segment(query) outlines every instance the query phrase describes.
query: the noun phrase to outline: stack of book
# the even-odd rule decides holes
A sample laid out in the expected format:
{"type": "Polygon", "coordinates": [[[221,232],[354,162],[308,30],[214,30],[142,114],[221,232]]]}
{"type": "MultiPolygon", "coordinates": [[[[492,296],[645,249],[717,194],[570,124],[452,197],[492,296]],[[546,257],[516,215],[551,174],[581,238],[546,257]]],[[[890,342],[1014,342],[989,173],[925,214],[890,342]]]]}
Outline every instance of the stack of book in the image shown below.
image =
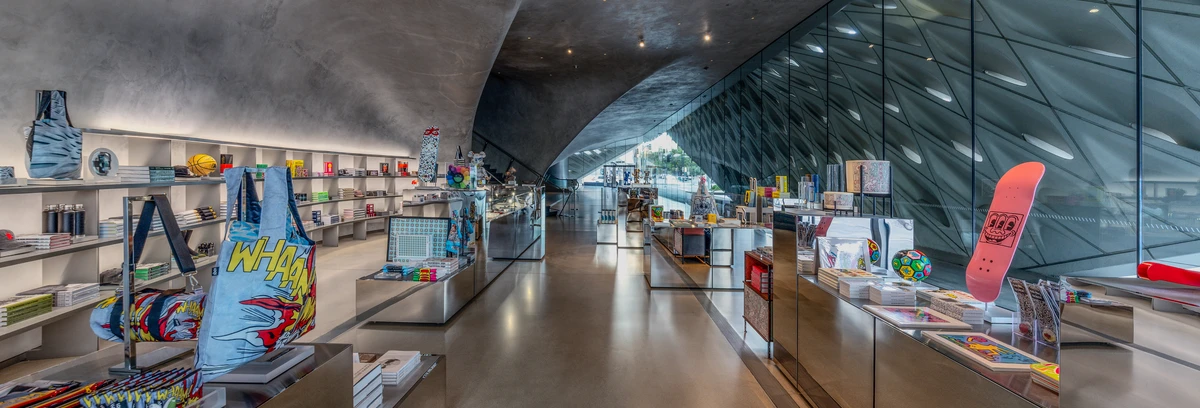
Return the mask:
{"type": "Polygon", "coordinates": [[[1047,388],[1055,392],[1059,392],[1060,374],[1060,368],[1058,364],[1050,363],[1037,363],[1030,366],[1031,374],[1031,379],[1034,383],[1047,388]]]}
{"type": "Polygon", "coordinates": [[[314,210],[311,212],[312,218],[311,216],[312,223],[316,226],[320,226],[325,225],[322,215],[322,211],[318,210],[314,210]]]}
{"type": "Polygon", "coordinates": [[[18,295],[24,296],[28,296],[48,294],[52,296],[54,307],[67,307],[79,304],[98,297],[99,295],[99,283],[83,283],[81,284],[71,284],[49,285],[18,293],[18,295]]]}
{"type": "Polygon", "coordinates": [[[355,210],[353,209],[343,209],[342,214],[342,219],[345,220],[351,220],[355,219],[355,210]]]}
{"type": "Polygon", "coordinates": [[[169,166],[122,166],[118,168],[118,174],[123,182],[136,183],[149,183],[172,182],[175,180],[175,172],[173,167],[169,166]]]}
{"type": "Polygon", "coordinates": [[[354,368],[353,406],[356,408],[376,408],[382,406],[383,383],[382,380],[382,369],[380,364],[375,362],[366,363],[356,362],[354,368]]]}
{"type": "Polygon", "coordinates": [[[184,227],[193,224],[201,222],[203,219],[199,212],[194,210],[190,211],[184,211],[176,214],[176,221],[179,226],[184,227]]]}
{"type": "Polygon", "coordinates": [[[362,168],[355,168],[357,169],[353,169],[353,175],[357,177],[361,177],[366,176],[366,170],[362,168]]]}
{"type": "Polygon", "coordinates": [[[159,262],[157,263],[152,263],[138,264],[134,272],[135,279],[142,280],[150,280],[164,275],[170,272],[170,264],[163,262],[159,262]]]}
{"type": "Polygon", "coordinates": [[[330,197],[328,192],[321,191],[313,193],[313,202],[320,202],[329,201],[330,197]]]}
{"type": "Polygon", "coordinates": [[[918,291],[918,294],[921,298],[932,302],[936,299],[943,299],[956,301],[960,303],[964,303],[981,309],[985,307],[985,302],[980,301],[967,292],[958,290],[932,290],[924,291],[918,291]]]}
{"type": "Polygon", "coordinates": [[[339,199],[345,199],[354,198],[356,190],[353,188],[340,188],[338,194],[339,192],[339,199]]]}
{"type": "Polygon", "coordinates": [[[37,250],[47,250],[56,249],[68,246],[72,243],[70,234],[38,234],[36,235],[24,235],[15,237],[14,241],[32,246],[37,250]]]}
{"type": "Polygon", "coordinates": [[[869,288],[869,300],[880,305],[893,306],[910,306],[916,304],[916,291],[910,287],[876,283],[869,288]]]}
{"type": "Polygon", "coordinates": [[[357,208],[353,210],[353,215],[355,219],[359,219],[366,218],[367,214],[365,208],[357,208]]]}
{"type": "Polygon", "coordinates": [[[386,191],[387,190],[369,190],[364,192],[364,196],[373,197],[383,197],[388,195],[386,191]]]}
{"type": "Polygon", "coordinates": [[[40,295],[20,296],[14,296],[0,300],[0,327],[6,327],[52,311],[53,303],[53,296],[49,294],[38,294],[40,295]]]}
{"type": "Polygon", "coordinates": [[[839,283],[843,280],[851,279],[858,280],[865,280],[865,283],[876,282],[882,282],[882,278],[864,270],[858,269],[848,269],[820,268],[817,273],[819,282],[834,288],[839,288],[839,283]]]}
{"type": "Polygon", "coordinates": [[[985,310],[967,303],[963,303],[952,299],[942,298],[934,298],[931,304],[932,309],[947,315],[955,319],[971,325],[979,325],[984,323],[985,310]]]}
{"type": "Polygon", "coordinates": [[[99,222],[98,235],[101,238],[107,238],[120,237],[123,229],[123,220],[120,218],[114,218],[110,219],[102,220],[99,222]]]}
{"type": "Polygon", "coordinates": [[[383,385],[398,385],[401,379],[406,376],[411,372],[419,365],[420,353],[416,351],[396,351],[392,350],[385,353],[378,358],[377,362],[381,364],[381,375],[383,385]]]}

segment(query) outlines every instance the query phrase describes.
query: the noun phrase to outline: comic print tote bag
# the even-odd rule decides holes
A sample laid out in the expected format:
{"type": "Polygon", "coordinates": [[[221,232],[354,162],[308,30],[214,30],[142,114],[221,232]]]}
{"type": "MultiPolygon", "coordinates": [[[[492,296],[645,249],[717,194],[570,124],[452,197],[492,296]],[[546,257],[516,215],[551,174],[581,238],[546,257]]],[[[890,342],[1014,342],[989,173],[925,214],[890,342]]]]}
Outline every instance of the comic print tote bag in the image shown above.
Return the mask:
{"type": "Polygon", "coordinates": [[[196,367],[202,370],[202,379],[207,382],[294,340],[311,330],[315,322],[315,276],[313,268],[315,260],[314,246],[304,230],[294,199],[290,174],[284,166],[267,168],[263,183],[263,199],[259,203],[255,188],[255,182],[247,176],[250,170],[244,167],[237,167],[224,172],[227,192],[226,230],[213,282],[206,301],[204,322],[200,328],[196,367]]]}

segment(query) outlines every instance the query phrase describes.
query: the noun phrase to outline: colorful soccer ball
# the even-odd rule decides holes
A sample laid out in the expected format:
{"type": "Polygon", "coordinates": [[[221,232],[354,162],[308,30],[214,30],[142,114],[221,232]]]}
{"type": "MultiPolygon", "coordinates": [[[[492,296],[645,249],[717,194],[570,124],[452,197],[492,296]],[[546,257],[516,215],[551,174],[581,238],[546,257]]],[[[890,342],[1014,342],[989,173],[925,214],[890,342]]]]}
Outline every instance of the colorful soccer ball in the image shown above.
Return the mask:
{"type": "Polygon", "coordinates": [[[880,247],[874,240],[868,239],[868,248],[870,261],[873,265],[879,262],[881,258],[881,251],[880,247]]]}
{"type": "Polygon", "coordinates": [[[915,282],[919,282],[928,278],[931,273],[931,262],[929,258],[919,250],[903,250],[896,253],[892,259],[892,269],[900,276],[904,279],[915,282]]]}

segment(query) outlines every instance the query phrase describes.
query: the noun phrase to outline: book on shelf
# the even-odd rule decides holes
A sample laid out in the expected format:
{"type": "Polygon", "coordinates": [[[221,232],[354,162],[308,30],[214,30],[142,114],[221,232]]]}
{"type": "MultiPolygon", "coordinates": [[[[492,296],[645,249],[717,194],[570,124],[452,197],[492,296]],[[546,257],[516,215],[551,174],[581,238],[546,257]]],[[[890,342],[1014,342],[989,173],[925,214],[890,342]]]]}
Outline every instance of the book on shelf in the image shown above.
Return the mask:
{"type": "Polygon", "coordinates": [[[397,385],[403,377],[407,375],[419,365],[420,356],[420,352],[416,351],[397,351],[393,350],[385,353],[376,360],[381,366],[381,374],[384,385],[397,385]]]}

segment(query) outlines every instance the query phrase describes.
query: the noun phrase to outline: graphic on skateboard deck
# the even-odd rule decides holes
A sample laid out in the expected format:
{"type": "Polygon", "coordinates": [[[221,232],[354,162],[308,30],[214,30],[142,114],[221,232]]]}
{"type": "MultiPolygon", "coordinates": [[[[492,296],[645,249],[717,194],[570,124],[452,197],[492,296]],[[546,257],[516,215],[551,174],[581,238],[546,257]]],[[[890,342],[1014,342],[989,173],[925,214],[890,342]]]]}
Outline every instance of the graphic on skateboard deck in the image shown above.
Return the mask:
{"type": "Polygon", "coordinates": [[[1186,269],[1156,262],[1144,262],[1138,265],[1137,272],[1137,276],[1143,279],[1154,281],[1163,281],[1190,286],[1200,286],[1200,271],[1186,269]]]}
{"type": "Polygon", "coordinates": [[[1045,172],[1045,166],[1037,162],[1027,162],[1015,166],[1002,176],[997,184],[994,196],[972,257],[967,269],[966,276],[968,291],[976,298],[984,302],[993,302],[999,295],[1007,272],[1014,256],[1039,184],[1045,172]]]}

